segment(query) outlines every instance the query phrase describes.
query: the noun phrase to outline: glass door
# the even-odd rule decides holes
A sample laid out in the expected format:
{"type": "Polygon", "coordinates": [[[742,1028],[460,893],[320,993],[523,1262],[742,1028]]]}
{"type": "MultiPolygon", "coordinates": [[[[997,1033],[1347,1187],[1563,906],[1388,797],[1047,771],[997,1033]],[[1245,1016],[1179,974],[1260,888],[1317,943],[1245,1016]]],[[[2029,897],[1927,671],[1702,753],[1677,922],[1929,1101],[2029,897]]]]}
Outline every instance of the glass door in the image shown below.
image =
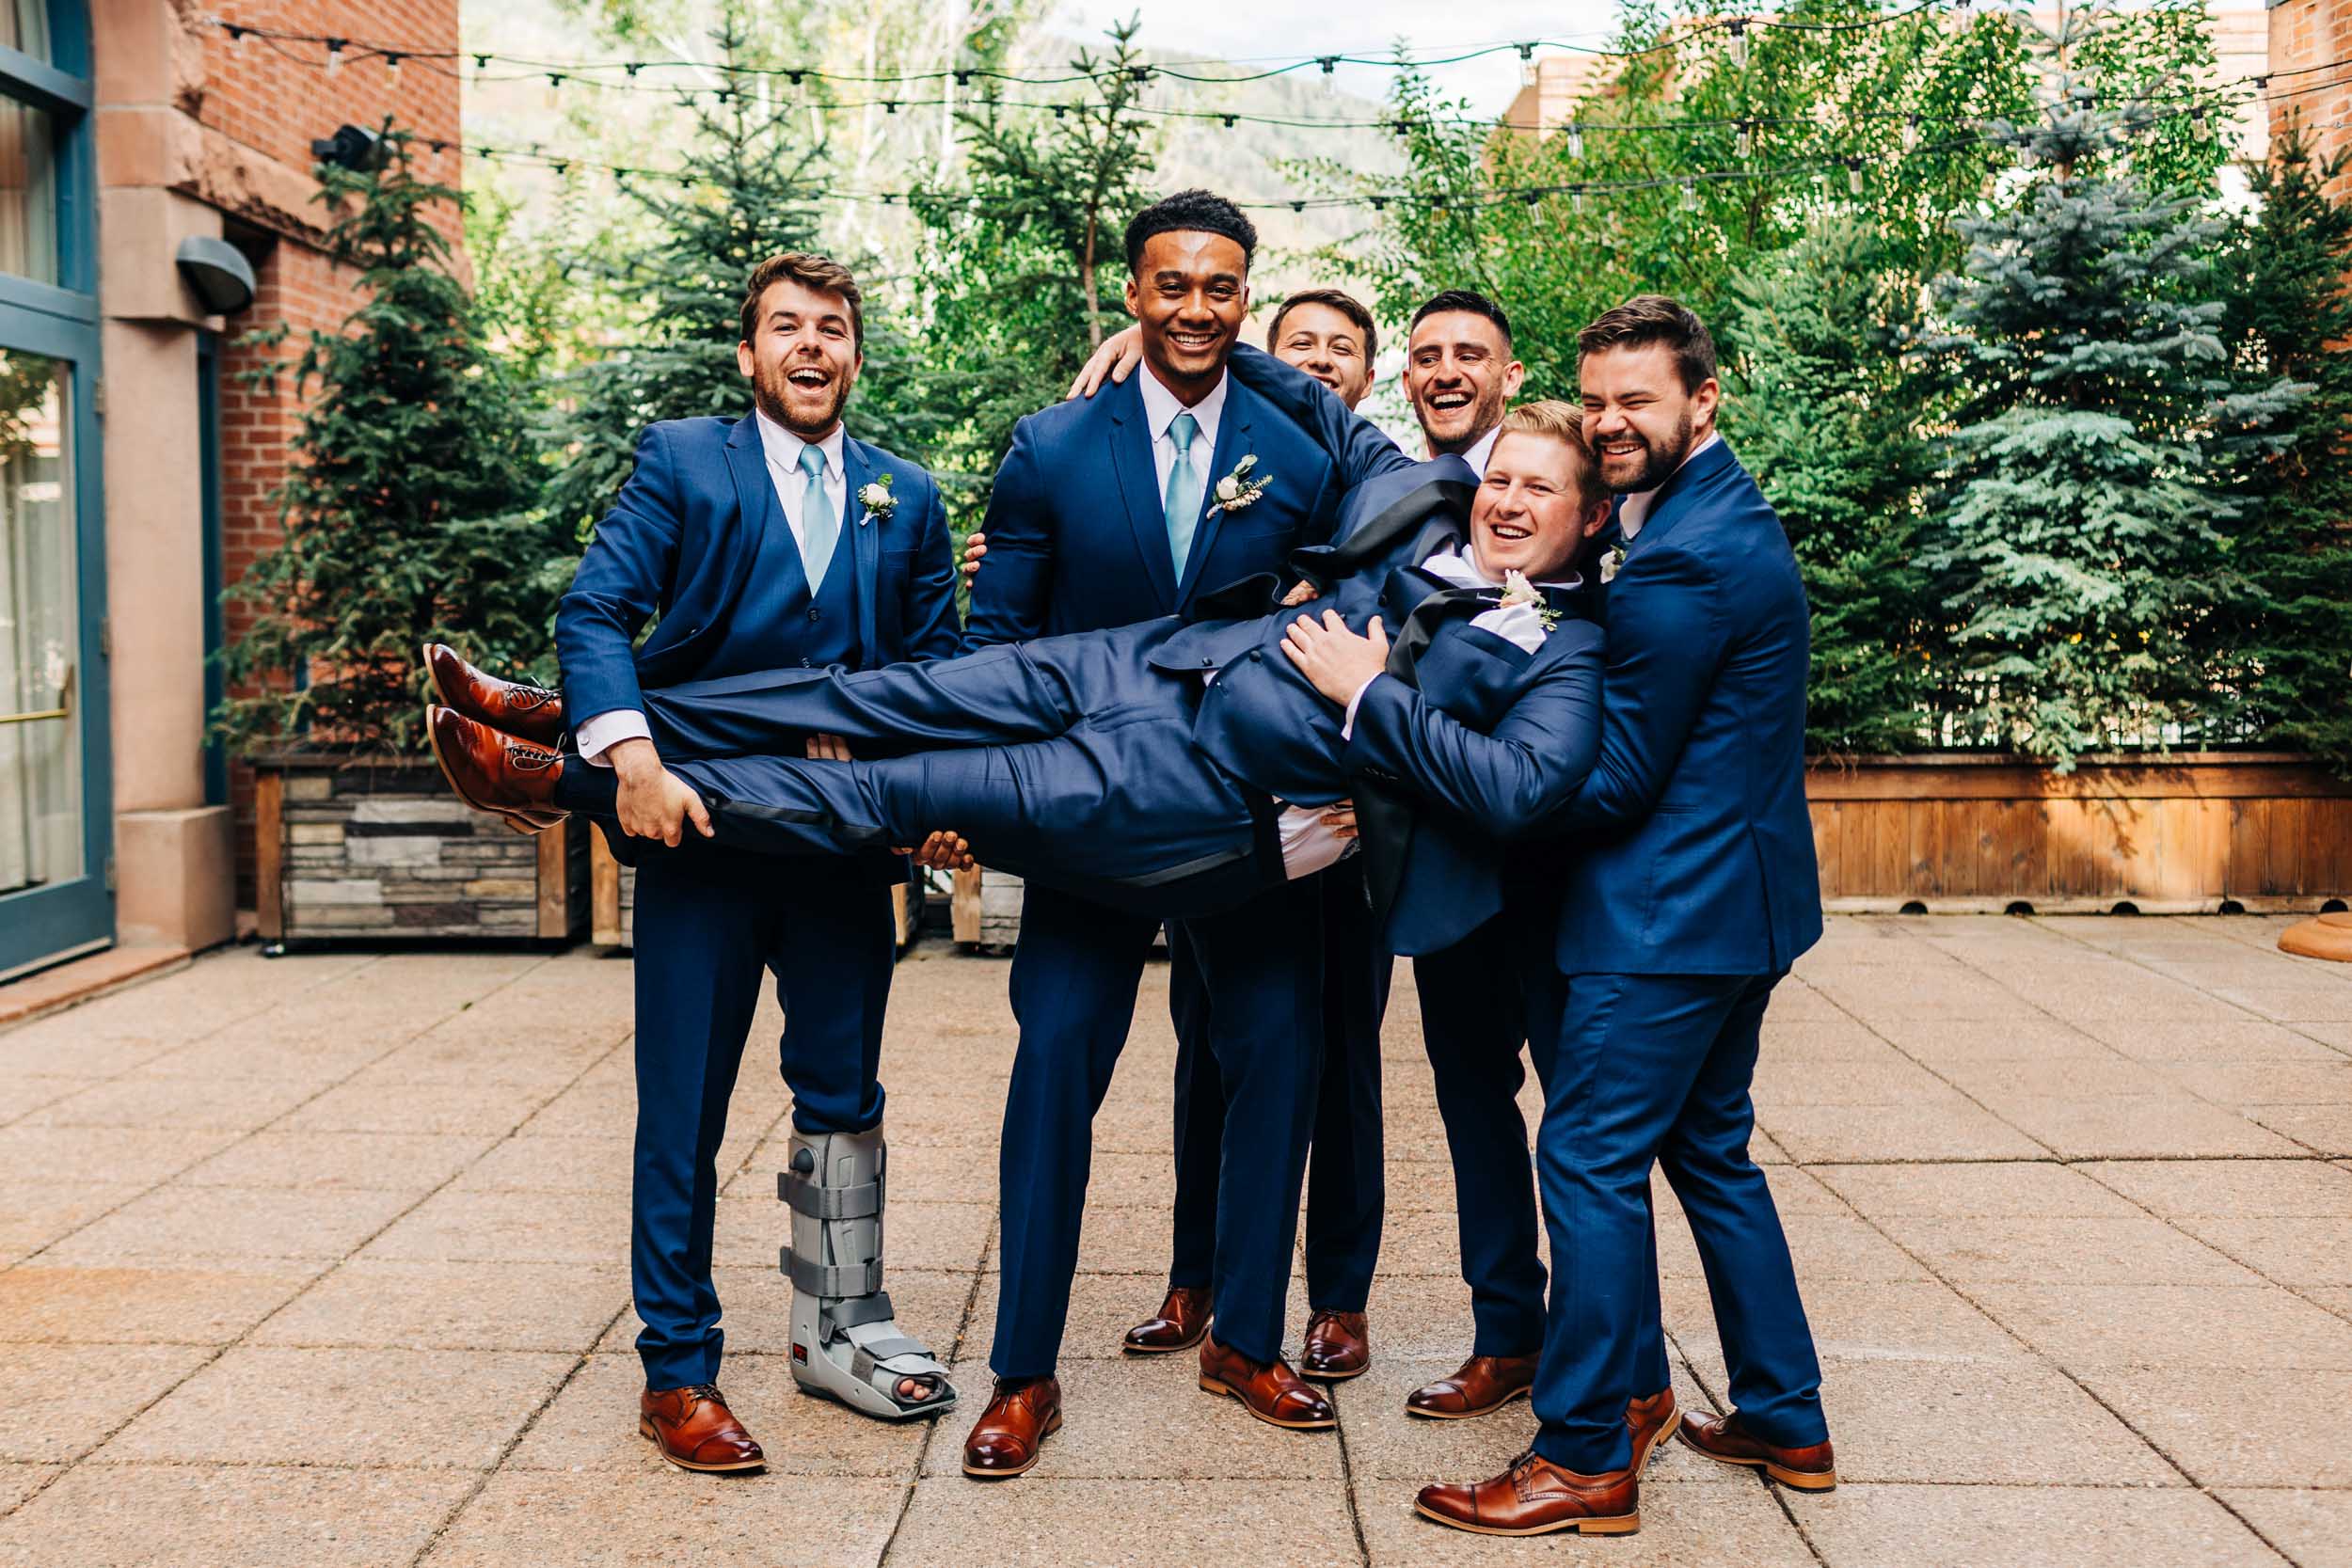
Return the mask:
{"type": "Polygon", "coordinates": [[[98,416],[98,334],[87,16],[78,0],[0,0],[0,976],[112,942],[114,930],[98,416]]]}

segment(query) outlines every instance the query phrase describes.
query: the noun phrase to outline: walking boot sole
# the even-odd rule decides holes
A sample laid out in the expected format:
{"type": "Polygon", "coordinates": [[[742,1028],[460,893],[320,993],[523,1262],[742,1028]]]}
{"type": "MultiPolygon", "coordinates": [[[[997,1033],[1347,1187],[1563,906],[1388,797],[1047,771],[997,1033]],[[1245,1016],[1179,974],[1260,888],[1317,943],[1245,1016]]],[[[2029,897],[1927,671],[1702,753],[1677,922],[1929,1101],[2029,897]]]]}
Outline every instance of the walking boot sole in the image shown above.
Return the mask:
{"type": "Polygon", "coordinates": [[[1708,1450],[1685,1433],[1678,1433],[1683,1445],[1706,1458],[1725,1465],[1760,1469],[1768,1479],[1793,1489],[1815,1493],[1825,1493],[1836,1489],[1837,1483],[1836,1472],[1800,1472],[1760,1458],[1729,1457],[1708,1450]]]}
{"type": "Polygon", "coordinates": [[[660,1441],[650,1422],[641,1418],[640,1435],[653,1443],[663,1459],[676,1467],[696,1473],[732,1473],[765,1469],[766,1465],[764,1458],[718,1464],[697,1463],[681,1458],[671,1452],[660,1441]]]}
{"type": "Polygon", "coordinates": [[[1041,1430],[1038,1449],[1023,1465],[1010,1469],[976,1466],[967,1460],[962,1465],[962,1471],[968,1477],[987,1481],[1008,1480],[1025,1474],[1039,1463],[1042,1456],[1043,1441],[1059,1431],[1062,1424],[1061,1417],[1057,1414],[1041,1430]]]}
{"type": "Polygon", "coordinates": [[[1641,1520],[1638,1512],[1628,1515],[1600,1517],[1585,1516],[1571,1517],[1552,1524],[1516,1528],[1482,1525],[1462,1520],[1433,1510],[1417,1501],[1414,1510],[1423,1517],[1453,1528],[1491,1536],[1524,1537],[1567,1532],[1599,1535],[1631,1534],[1639,1531],[1641,1520]]]}
{"type": "Polygon", "coordinates": [[[1183,1341],[1166,1344],[1144,1344],[1122,1336],[1121,1349],[1124,1354],[1132,1355],[1161,1355],[1197,1348],[1207,1338],[1213,1321],[1205,1321],[1196,1333],[1183,1341]]]}
{"type": "Polygon", "coordinates": [[[1204,1391],[1228,1395],[1239,1402],[1252,1418],[1269,1425],[1287,1430],[1327,1430],[1338,1426],[1337,1418],[1299,1420],[1285,1420],[1263,1413],[1253,1406],[1243,1394],[1223,1381],[1203,1376],[1199,1379],[1199,1386],[1204,1391]]]}
{"type": "Polygon", "coordinates": [[[1406,1415],[1426,1419],[1454,1420],[1479,1418],[1497,1413],[1515,1401],[1531,1398],[1533,1387],[1522,1387],[1514,1390],[1489,1405],[1474,1409],[1455,1412],[1421,1408],[1408,1403],[1406,1407],[1406,1415]]]}

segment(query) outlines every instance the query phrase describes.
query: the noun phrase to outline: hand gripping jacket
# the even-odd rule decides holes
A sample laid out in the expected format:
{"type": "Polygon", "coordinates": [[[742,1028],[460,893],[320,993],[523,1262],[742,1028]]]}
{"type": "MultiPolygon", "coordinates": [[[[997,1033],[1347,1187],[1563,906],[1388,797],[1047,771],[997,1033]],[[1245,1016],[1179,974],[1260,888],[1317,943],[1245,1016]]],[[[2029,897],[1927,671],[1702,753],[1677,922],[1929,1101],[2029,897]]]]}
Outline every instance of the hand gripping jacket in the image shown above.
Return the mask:
{"type": "Polygon", "coordinates": [[[883,1419],[933,1418],[955,1406],[957,1396],[943,1367],[921,1343],[899,1331],[889,1296],[882,1288],[886,1144],[879,1127],[859,1133],[792,1133],[788,1168],[778,1174],[779,1197],[792,1209],[791,1242],[781,1252],[781,1267],[793,1285],[790,1367],[799,1385],[883,1419]],[[912,1380],[922,1397],[907,1398],[899,1387],[912,1380]]]}

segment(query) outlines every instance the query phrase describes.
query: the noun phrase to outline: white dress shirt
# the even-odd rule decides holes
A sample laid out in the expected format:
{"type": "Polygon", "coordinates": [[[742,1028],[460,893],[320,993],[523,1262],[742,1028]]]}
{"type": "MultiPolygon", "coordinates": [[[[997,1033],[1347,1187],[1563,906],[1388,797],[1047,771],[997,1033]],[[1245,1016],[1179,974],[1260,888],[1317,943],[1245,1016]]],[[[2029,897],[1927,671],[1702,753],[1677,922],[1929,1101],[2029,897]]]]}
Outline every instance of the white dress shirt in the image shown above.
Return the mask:
{"type": "MultiPolygon", "coordinates": [[[[1521,603],[1486,610],[1472,617],[1470,625],[1497,636],[1528,652],[1537,652],[1546,635],[1541,605],[1521,603]]],[[[1447,549],[1422,562],[1422,569],[1456,588],[1500,588],[1504,585],[1477,564],[1474,554],[1447,549]]],[[[1365,691],[1379,676],[1375,675],[1359,688],[1346,706],[1342,737],[1352,738],[1354,720],[1365,691]]],[[[1571,590],[1581,585],[1581,578],[1573,572],[1566,578],[1535,583],[1536,588],[1571,590]]],[[[1398,628],[1385,628],[1392,638],[1398,628]]]]}
{"type": "Polygon", "coordinates": [[[1196,404],[1186,406],[1158,377],[1147,362],[1137,382],[1151,438],[1159,498],[1164,500],[1177,452],[1169,429],[1178,412],[1191,412],[1197,424],[1190,458],[1205,508],[1217,477],[1210,472],[1222,410],[1229,386],[1228,376],[1221,372],[1214,388],[1196,404]]]}
{"type": "Polygon", "coordinates": [[[1486,467],[1501,432],[1499,424],[1460,454],[1462,460],[1469,464],[1483,481],[1486,467]]]}
{"type": "MultiPolygon", "coordinates": [[[[1648,490],[1626,494],[1622,499],[1619,509],[1618,521],[1622,536],[1627,542],[1636,537],[1646,520],[1647,514],[1659,490],[1663,488],[1664,480],[1660,484],[1648,490]]],[[[1675,471],[1720,441],[1720,434],[1711,430],[1708,436],[1693,446],[1675,471]]]]}
{"type": "MultiPolygon", "coordinates": [[[[756,408],[754,416],[770,476],[798,551],[805,551],[803,521],[808,477],[800,467],[802,451],[811,444],[756,408]]],[[[640,709],[615,709],[591,718],[579,725],[574,736],[583,761],[598,766],[611,766],[606,753],[621,740],[651,736],[647,721],[640,709]]],[[[836,525],[835,557],[844,555],[839,543],[852,521],[846,516],[845,432],[838,421],[831,432],[815,444],[824,457],[822,482],[836,525]]]]}

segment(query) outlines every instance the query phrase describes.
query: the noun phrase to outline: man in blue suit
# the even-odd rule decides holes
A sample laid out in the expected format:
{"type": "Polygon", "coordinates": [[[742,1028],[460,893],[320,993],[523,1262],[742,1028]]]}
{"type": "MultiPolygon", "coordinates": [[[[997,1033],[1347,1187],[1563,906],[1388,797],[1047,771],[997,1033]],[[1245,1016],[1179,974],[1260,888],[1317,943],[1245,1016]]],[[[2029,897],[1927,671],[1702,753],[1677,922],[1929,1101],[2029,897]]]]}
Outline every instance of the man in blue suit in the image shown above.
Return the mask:
{"type": "MultiPolygon", "coordinates": [[[[966,647],[1127,625],[1182,611],[1203,594],[1254,574],[1279,572],[1290,548],[1329,537],[1340,497],[1329,461],[1224,372],[1247,310],[1255,228],[1227,200],[1189,190],[1145,208],[1126,230],[1127,302],[1145,341],[1146,372],[1114,396],[1049,407],[1022,420],[997,475],[984,525],[992,558],[972,587],[966,647]]],[[[1161,923],[1042,887],[1027,894],[1009,989],[1021,1031],[1000,1148],[1004,1277],[991,1357],[997,1395],[966,1443],[966,1469],[978,1476],[1016,1475],[1033,1462],[1059,1390],[1053,1381],[1075,1264],[1090,1156],[1091,1124],[1128,1032],[1141,973],[1161,923]]],[[[1216,1343],[1258,1368],[1246,1406],[1286,1424],[1330,1425],[1331,1409],[1281,1361],[1283,1317],[1305,1155],[1316,1098],[1322,945],[1314,886],[1275,886],[1246,906],[1186,925],[1175,934],[1171,992],[1206,1001],[1179,1012],[1192,1050],[1214,1058],[1232,1114],[1219,1160],[1236,1193],[1216,1214],[1216,1343]]]]}
{"type": "MultiPolygon", "coordinates": [[[[699,798],[667,768],[645,718],[645,689],[773,667],[869,666],[952,654],[958,641],[949,542],[937,487],[922,469],[847,435],[840,417],[862,365],[862,296],[849,271],[821,257],[785,253],[753,270],[742,307],[739,360],[755,408],[741,420],[696,419],[653,423],[641,436],[635,470],[596,533],[557,613],[563,698],[535,704],[539,722],[572,726],[579,752],[613,788],[616,857],[636,863],[637,1117],[631,1266],[646,1382],[640,1428],[675,1465],[706,1471],[757,1467],[762,1455],[715,1387],[723,1342],[711,1267],[717,1152],[764,970],[774,974],[786,1016],[779,1064],[794,1097],[791,1164],[781,1189],[793,1207],[793,1373],[804,1386],[886,1418],[936,1416],[955,1400],[942,1366],[895,1324],[879,1259],[884,1098],[876,1071],[895,954],[887,885],[905,872],[888,849],[852,859],[755,864],[700,841],[712,831],[699,798]]],[[[441,664],[444,696],[506,696],[441,664]]]]}
{"type": "Polygon", "coordinates": [[[1640,1439],[1629,1408],[1652,1398],[1658,1375],[1642,1302],[1655,1284],[1649,1210],[1650,1167],[1661,1165],[1684,1210],[1706,1271],[1736,1410],[1680,1420],[1680,1438],[1698,1452],[1807,1491],[1833,1488],[1836,1468],[1819,1398],[1820,1369],[1767,1180],[1748,1154],[1761,1019],[1775,983],[1821,933],[1818,876],[1803,783],[1809,617],[1797,565],[1773,510],[1712,427],[1719,395],[1712,340],[1695,314],[1662,296],[1642,296],[1601,315],[1579,337],[1585,432],[1620,502],[1620,543],[1605,558],[1608,669],[1601,757],[1560,821],[1574,835],[1554,954],[1565,983],[1536,1153],[1553,1259],[1552,1296],[1534,1403],[1542,1427],[1532,1449],[1503,1475],[1472,1486],[1425,1487],[1418,1511],[1442,1523],[1486,1533],[1624,1532],[1638,1528],[1640,1439]]]}

